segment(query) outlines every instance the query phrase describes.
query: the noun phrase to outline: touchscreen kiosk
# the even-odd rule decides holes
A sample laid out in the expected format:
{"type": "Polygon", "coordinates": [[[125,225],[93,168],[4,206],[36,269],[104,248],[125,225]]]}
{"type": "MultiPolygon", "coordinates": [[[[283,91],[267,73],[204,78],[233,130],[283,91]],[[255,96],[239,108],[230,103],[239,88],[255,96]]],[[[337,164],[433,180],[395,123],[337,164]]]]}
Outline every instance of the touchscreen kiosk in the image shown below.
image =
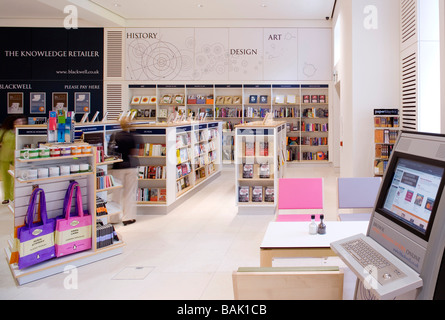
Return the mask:
{"type": "MultiPolygon", "coordinates": [[[[411,292],[408,297],[418,299],[445,299],[445,268],[444,264],[445,236],[445,198],[443,194],[445,181],[445,135],[407,132],[402,132],[395,145],[383,178],[370,221],[366,237],[376,244],[377,250],[391,257],[396,263],[413,271],[421,278],[421,286],[411,292]]],[[[400,281],[401,285],[407,281],[406,277],[400,281]]],[[[390,286],[397,287],[397,282],[393,282],[390,286]]],[[[356,286],[356,298],[359,291],[356,286]]],[[[353,270],[357,275],[359,270],[353,270]]]]}

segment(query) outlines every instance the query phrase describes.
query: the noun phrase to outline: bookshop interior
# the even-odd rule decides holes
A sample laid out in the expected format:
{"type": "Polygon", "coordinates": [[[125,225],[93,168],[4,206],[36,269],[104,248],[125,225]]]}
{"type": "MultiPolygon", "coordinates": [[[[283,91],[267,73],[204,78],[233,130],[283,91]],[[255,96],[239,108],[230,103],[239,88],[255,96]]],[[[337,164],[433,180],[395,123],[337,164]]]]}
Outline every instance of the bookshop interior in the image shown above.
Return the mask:
{"type": "Polygon", "coordinates": [[[445,0],[350,0],[198,1],[150,2],[139,0],[41,0],[0,1],[0,72],[1,172],[0,241],[4,256],[0,265],[0,298],[6,300],[30,299],[155,300],[445,300],[445,195],[445,88],[445,0]]]}

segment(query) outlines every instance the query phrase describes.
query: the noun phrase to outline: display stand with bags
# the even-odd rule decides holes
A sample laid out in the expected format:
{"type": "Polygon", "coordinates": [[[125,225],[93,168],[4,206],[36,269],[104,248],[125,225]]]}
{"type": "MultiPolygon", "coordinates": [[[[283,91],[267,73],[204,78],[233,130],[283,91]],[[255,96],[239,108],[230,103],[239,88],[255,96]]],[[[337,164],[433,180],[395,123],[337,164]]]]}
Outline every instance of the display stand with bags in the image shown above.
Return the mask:
{"type": "Polygon", "coordinates": [[[35,188],[31,195],[26,216],[25,225],[17,229],[18,250],[19,254],[18,263],[18,268],[22,269],[39,263],[53,258],[56,256],[54,239],[56,222],[55,219],[48,219],[47,215],[45,194],[43,189],[39,188],[35,188]],[[39,201],[40,219],[40,222],[34,223],[34,210],[37,201],[39,201]],[[40,194],[39,200],[37,199],[40,194]]]}
{"type": "Polygon", "coordinates": [[[57,257],[65,256],[71,254],[87,250],[92,248],[92,216],[88,214],[88,212],[83,210],[81,190],[78,182],[72,181],[69,186],[65,196],[63,209],[65,214],[61,217],[58,217],[56,221],[55,242],[55,252],[57,257]],[[75,214],[71,215],[71,205],[74,192],[76,197],[75,214]]]}

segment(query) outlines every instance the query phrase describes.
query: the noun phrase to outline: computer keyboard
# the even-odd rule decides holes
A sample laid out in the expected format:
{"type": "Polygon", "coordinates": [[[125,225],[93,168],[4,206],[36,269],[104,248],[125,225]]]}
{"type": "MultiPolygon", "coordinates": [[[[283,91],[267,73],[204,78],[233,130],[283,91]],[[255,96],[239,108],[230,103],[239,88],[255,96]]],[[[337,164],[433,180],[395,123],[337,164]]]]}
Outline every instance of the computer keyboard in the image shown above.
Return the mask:
{"type": "Polygon", "coordinates": [[[393,264],[389,261],[362,239],[358,238],[340,244],[351,256],[355,260],[364,268],[364,272],[367,272],[382,285],[384,285],[392,281],[406,277],[406,274],[401,271],[393,264]]]}

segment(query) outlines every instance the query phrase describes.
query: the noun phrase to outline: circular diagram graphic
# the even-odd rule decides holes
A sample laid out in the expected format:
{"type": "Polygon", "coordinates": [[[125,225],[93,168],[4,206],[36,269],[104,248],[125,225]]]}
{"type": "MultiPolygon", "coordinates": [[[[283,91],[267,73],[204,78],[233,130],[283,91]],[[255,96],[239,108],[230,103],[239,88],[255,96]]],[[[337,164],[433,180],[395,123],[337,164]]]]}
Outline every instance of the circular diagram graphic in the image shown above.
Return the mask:
{"type": "Polygon", "coordinates": [[[181,70],[182,64],[181,54],[177,48],[169,43],[159,41],[146,49],[141,60],[141,64],[144,73],[148,78],[163,79],[169,80],[175,78],[181,70]]]}

